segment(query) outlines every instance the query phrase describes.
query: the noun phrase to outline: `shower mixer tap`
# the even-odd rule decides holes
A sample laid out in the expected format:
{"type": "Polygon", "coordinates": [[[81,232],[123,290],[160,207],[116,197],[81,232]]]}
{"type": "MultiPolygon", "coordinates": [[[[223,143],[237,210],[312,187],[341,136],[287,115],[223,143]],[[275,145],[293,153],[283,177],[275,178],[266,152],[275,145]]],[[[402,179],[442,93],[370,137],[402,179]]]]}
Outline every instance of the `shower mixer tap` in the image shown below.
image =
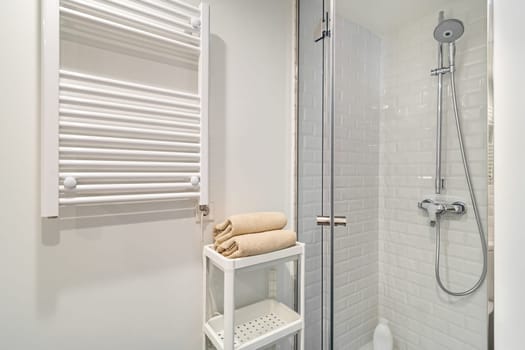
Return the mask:
{"type": "Polygon", "coordinates": [[[418,207],[427,211],[430,221],[430,225],[434,226],[440,215],[447,213],[457,214],[460,215],[466,213],[466,207],[465,203],[460,201],[456,201],[451,203],[444,201],[435,200],[429,199],[425,199],[418,203],[418,207]]]}

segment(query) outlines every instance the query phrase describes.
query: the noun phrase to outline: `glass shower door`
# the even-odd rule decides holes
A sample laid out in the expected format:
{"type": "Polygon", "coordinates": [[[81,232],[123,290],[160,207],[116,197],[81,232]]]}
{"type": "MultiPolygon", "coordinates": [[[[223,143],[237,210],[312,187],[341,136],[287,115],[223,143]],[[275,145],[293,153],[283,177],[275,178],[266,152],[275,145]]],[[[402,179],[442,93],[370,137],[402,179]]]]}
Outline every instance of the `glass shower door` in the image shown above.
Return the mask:
{"type": "Polygon", "coordinates": [[[305,344],[307,350],[328,349],[324,346],[329,334],[326,321],[329,306],[326,302],[327,284],[327,267],[326,240],[330,231],[324,226],[317,225],[316,217],[327,213],[325,162],[327,142],[325,124],[325,62],[326,42],[323,38],[323,20],[325,12],[323,0],[300,0],[299,5],[299,15],[298,102],[297,134],[298,140],[297,165],[298,182],[297,186],[297,229],[299,240],[306,244],[306,279],[305,344]]]}
{"type": "Polygon", "coordinates": [[[299,6],[299,106],[298,129],[298,225],[299,239],[307,244],[306,329],[306,348],[314,350],[323,349],[360,349],[371,341],[373,330],[377,323],[378,273],[377,244],[379,100],[379,39],[357,26],[339,20],[336,3],[320,0],[301,0],[299,6]]]}

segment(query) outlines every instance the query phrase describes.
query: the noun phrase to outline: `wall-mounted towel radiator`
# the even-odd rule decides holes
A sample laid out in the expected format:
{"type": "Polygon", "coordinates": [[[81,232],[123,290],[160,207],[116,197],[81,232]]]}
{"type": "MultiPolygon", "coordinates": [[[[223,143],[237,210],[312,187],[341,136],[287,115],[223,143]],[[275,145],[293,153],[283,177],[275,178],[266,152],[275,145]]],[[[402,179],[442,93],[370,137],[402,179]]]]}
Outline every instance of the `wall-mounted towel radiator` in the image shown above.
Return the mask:
{"type": "Polygon", "coordinates": [[[42,7],[42,96],[41,217],[58,217],[60,206],[71,205],[181,199],[198,199],[201,210],[207,209],[208,199],[208,88],[209,46],[209,4],[203,3],[198,7],[174,0],[44,0],[42,7]],[[176,65],[181,73],[167,79],[189,79],[191,88],[167,87],[166,80],[161,84],[141,81],[131,68],[128,74],[113,75],[106,68],[106,61],[75,66],[61,61],[74,62],[75,58],[64,58],[65,45],[83,45],[93,50],[117,51],[117,56],[109,56],[113,65],[116,57],[129,57],[142,65],[150,61],[158,65],[176,65]]]}

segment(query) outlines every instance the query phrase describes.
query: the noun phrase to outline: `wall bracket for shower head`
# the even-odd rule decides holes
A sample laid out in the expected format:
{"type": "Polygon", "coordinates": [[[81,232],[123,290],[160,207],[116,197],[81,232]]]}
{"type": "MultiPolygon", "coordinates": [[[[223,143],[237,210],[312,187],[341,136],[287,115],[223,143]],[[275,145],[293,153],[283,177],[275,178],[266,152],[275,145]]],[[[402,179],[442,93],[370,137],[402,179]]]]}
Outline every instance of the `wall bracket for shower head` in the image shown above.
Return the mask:
{"type": "Polygon", "coordinates": [[[444,67],[440,68],[432,69],[430,74],[433,76],[443,75],[449,73],[453,70],[455,70],[455,68],[454,66],[450,66],[448,67],[444,67]]]}

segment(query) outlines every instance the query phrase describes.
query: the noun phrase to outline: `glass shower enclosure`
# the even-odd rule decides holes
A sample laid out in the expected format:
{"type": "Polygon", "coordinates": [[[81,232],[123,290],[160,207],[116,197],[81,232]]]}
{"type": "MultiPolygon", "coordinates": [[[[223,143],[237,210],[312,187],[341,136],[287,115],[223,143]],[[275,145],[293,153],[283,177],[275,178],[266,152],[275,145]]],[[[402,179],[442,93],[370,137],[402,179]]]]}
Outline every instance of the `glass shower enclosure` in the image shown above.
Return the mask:
{"type": "Polygon", "coordinates": [[[297,219],[299,239],[306,243],[306,349],[339,349],[360,350],[373,349],[373,332],[380,318],[388,320],[394,339],[394,349],[492,349],[489,328],[494,302],[491,290],[493,238],[491,211],[491,130],[493,123],[490,105],[490,8],[485,0],[433,1],[300,0],[298,5],[298,76],[297,219]],[[455,119],[451,80],[452,69],[455,75],[458,113],[467,164],[475,200],[470,195],[455,119]],[[457,20],[464,28],[460,35],[444,25],[439,28],[450,42],[440,43],[434,35],[437,25],[448,19],[457,20]],[[481,277],[481,285],[465,296],[450,295],[442,287],[454,291],[470,290],[481,277]],[[480,232],[473,204],[479,208],[480,232]],[[436,266],[436,247],[441,261],[436,266]],[[443,287],[435,280],[438,271],[443,287]],[[440,79],[442,102],[438,99],[440,79]],[[488,244],[482,245],[480,231],[488,244]],[[435,68],[444,70],[431,76],[435,68]]]}

